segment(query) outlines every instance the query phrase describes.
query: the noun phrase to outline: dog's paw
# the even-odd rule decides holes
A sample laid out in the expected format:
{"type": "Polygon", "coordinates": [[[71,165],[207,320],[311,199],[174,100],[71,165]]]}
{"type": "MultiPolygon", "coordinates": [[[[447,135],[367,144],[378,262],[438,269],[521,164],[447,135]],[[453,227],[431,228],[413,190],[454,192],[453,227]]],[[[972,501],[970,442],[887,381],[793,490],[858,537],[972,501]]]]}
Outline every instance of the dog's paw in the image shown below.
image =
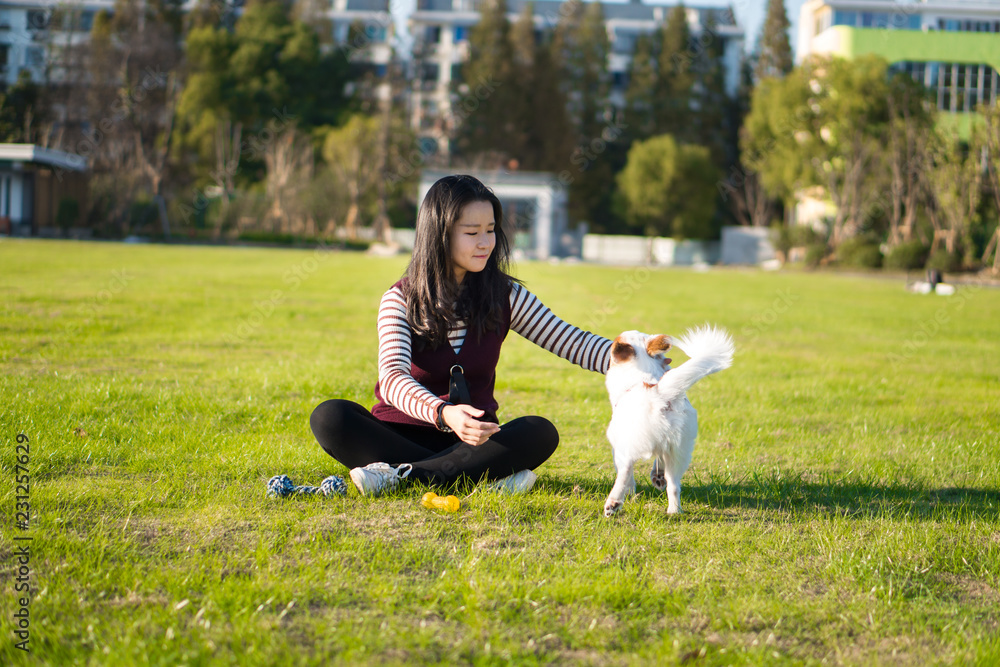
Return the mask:
{"type": "Polygon", "coordinates": [[[604,508],[604,517],[610,517],[617,513],[617,512],[623,505],[622,501],[617,500],[613,500],[609,498],[606,502],[604,508]]]}
{"type": "Polygon", "coordinates": [[[679,506],[675,506],[671,505],[672,506],[668,506],[667,514],[683,514],[684,512],[679,506]]]}
{"type": "Polygon", "coordinates": [[[666,489],[667,481],[663,470],[654,465],[654,466],[650,474],[650,478],[653,485],[657,490],[662,491],[666,489]]]}

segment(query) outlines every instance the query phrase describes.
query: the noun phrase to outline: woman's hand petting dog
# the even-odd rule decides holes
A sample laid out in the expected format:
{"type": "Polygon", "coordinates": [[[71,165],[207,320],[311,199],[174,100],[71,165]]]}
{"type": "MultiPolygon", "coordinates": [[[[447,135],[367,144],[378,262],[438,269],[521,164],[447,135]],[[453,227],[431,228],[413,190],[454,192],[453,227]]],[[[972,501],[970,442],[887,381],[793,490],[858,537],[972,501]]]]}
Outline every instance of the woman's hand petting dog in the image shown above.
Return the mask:
{"type": "Polygon", "coordinates": [[[446,405],[441,412],[442,419],[458,436],[461,441],[473,446],[478,446],[484,443],[494,434],[500,430],[500,426],[492,422],[478,421],[477,417],[483,416],[485,412],[470,405],[461,404],[457,405],[446,405]]]}

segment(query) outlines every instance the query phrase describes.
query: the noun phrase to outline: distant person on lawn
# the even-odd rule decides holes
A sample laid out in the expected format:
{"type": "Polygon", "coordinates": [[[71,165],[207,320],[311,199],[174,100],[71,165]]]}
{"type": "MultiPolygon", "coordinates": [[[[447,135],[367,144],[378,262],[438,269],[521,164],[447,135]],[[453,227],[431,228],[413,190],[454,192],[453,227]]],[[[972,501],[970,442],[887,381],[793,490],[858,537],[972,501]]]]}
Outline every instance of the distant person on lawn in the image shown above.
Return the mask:
{"type": "Polygon", "coordinates": [[[503,214],[500,201],[490,189],[471,176],[457,175],[440,179],[429,189],[417,216],[415,246],[405,277],[388,289],[381,299],[377,322],[379,341],[376,403],[370,412],[359,404],[339,398],[322,402],[311,415],[311,429],[324,450],[351,470],[351,479],[363,495],[374,496],[396,487],[403,478],[431,484],[446,484],[462,478],[488,481],[497,490],[520,494],[530,489],[537,477],[532,471],[554,454],[559,434],[551,422],[540,416],[523,416],[500,426],[494,392],[496,367],[503,342],[510,330],[586,370],[605,373],[609,366],[612,341],[572,326],[558,318],[508,272],[510,247],[501,224],[503,214]]]}

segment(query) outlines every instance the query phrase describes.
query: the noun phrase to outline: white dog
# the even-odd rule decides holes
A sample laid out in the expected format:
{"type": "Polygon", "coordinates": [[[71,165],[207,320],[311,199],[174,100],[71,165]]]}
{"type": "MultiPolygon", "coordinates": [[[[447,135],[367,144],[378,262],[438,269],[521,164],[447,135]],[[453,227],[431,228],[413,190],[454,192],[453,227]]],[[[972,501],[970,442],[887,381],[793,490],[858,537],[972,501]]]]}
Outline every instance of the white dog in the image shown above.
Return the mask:
{"type": "Polygon", "coordinates": [[[721,329],[707,326],[688,331],[678,339],[662,335],[651,336],[635,331],[623,332],[613,343],[611,364],[606,376],[606,384],[613,410],[607,436],[613,448],[617,478],[604,506],[605,516],[611,516],[620,509],[625,498],[635,492],[634,467],[637,460],[654,458],[651,481],[658,490],[668,489],[668,513],[680,513],[680,480],[690,464],[697,432],[697,413],[686,397],[686,391],[703,377],[730,367],[734,352],[734,344],[728,333],[721,329]],[[691,358],[672,371],[663,355],[673,344],[691,358]]]}

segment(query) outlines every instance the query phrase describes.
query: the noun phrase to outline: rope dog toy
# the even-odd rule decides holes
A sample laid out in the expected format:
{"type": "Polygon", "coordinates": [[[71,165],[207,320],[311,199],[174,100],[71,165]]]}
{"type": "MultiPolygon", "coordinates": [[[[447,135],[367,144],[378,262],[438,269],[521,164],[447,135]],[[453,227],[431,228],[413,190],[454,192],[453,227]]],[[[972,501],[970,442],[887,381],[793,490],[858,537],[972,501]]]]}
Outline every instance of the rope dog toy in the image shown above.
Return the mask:
{"type": "Polygon", "coordinates": [[[441,497],[432,491],[424,494],[421,500],[422,505],[430,509],[438,509],[450,512],[457,512],[461,505],[461,501],[456,496],[452,495],[441,497]]]}
{"type": "Polygon", "coordinates": [[[271,478],[266,484],[268,497],[279,497],[283,498],[295,495],[321,495],[326,497],[337,496],[345,496],[347,492],[347,486],[343,478],[336,476],[330,476],[324,479],[318,487],[312,486],[296,486],[287,475],[278,475],[271,478]]]}

